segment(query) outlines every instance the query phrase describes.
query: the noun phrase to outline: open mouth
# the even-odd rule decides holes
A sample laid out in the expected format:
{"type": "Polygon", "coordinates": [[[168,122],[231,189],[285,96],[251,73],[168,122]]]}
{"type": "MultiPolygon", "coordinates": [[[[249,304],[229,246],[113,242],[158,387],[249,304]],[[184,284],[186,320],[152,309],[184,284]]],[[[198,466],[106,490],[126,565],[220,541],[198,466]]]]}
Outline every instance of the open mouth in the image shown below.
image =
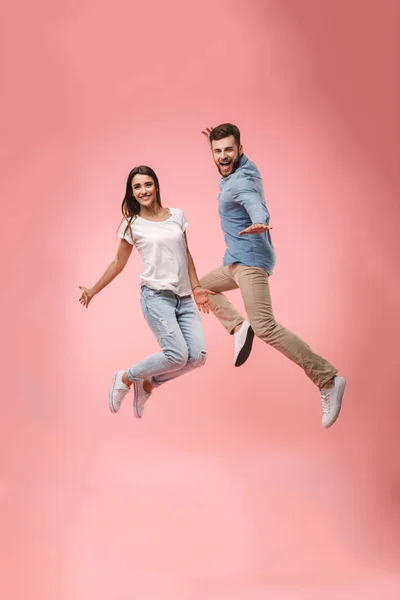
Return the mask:
{"type": "Polygon", "coordinates": [[[230,166],[231,166],[231,162],[227,163],[220,163],[222,170],[226,171],[229,170],[230,166]]]}

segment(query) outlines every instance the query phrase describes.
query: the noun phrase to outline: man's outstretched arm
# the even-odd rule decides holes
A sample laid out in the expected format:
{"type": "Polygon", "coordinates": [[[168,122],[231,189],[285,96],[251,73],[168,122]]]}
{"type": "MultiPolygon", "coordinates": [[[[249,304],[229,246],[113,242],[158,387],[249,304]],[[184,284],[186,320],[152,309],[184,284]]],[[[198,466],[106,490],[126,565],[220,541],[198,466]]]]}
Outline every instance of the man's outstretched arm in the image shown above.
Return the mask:
{"type": "Polygon", "coordinates": [[[240,232],[240,235],[262,233],[273,228],[269,224],[270,216],[265,204],[257,191],[250,188],[240,188],[233,191],[233,199],[237,202],[247,211],[252,222],[251,226],[240,232]]]}

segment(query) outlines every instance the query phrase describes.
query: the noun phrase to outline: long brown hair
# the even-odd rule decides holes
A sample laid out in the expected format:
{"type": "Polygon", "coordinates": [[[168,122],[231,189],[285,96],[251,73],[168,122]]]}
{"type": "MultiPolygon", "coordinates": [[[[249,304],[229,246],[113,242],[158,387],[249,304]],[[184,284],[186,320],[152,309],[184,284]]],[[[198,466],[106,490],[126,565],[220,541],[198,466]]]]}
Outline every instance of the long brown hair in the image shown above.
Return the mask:
{"type": "Polygon", "coordinates": [[[131,227],[132,222],[139,215],[141,206],[134,196],[132,188],[132,181],[136,174],[146,175],[152,178],[156,187],[157,192],[156,195],[156,200],[159,206],[162,207],[161,201],[159,181],[157,176],[153,169],[145,165],[141,165],[132,169],[129,174],[127,179],[125,196],[123,200],[121,209],[124,219],[128,222],[124,232],[124,236],[129,227],[132,239],[133,239],[131,227]]]}

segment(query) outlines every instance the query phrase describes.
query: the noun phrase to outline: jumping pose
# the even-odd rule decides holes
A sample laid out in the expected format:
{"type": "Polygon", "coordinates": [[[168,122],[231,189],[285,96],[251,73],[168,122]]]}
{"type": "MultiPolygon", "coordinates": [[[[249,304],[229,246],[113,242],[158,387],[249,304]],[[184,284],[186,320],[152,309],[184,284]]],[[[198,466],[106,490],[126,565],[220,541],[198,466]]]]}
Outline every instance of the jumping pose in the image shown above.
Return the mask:
{"type": "Polygon", "coordinates": [[[221,176],[219,200],[219,212],[227,250],[223,265],[212,271],[200,280],[201,286],[218,293],[210,299],[210,307],[226,330],[234,336],[234,364],[239,367],[247,360],[251,352],[254,335],[275,348],[302,368],[315,385],[319,388],[322,402],[322,425],[330,428],[339,415],[346,382],[344,378],[337,375],[337,369],[326,360],[313,352],[305,342],[276,322],[273,313],[269,285],[269,280],[275,265],[275,253],[271,238],[270,216],[266,206],[261,176],[255,164],[244,155],[238,127],[231,124],[222,124],[215,128],[208,128],[202,132],[209,140],[213,158],[221,176]],[[228,300],[223,293],[240,287],[248,319],[244,318],[228,300]]]}
{"type": "Polygon", "coordinates": [[[215,293],[200,286],[193,260],[188,247],[186,232],[187,224],[183,211],[177,208],[162,208],[158,178],[151,168],[142,165],[133,169],[129,174],[126,186],[126,193],[122,205],[123,221],[119,231],[120,241],[116,257],[96,284],[90,288],[82,287],[81,304],[88,308],[91,299],[113,280],[124,268],[135,245],[141,256],[145,268],[141,276],[141,305],[144,316],[160,345],[161,352],[153,354],[126,370],[119,370],[114,374],[109,395],[109,407],[112,412],[118,412],[122,401],[133,384],[134,398],[133,405],[135,417],[142,418],[145,403],[155,388],[170,380],[185,374],[205,364],[206,358],[206,342],[198,309],[204,313],[209,313],[209,296],[215,293]]]}

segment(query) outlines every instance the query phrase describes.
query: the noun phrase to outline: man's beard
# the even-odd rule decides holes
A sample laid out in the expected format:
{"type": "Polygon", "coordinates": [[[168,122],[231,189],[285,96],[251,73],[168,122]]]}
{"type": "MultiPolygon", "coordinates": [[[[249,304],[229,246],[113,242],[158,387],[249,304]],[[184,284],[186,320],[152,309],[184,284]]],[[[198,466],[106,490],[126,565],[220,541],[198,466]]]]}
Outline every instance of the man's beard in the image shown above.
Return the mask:
{"type": "Polygon", "coordinates": [[[217,167],[222,177],[227,177],[231,175],[235,172],[238,167],[239,163],[240,163],[241,155],[237,155],[239,156],[234,160],[233,160],[231,164],[232,168],[229,174],[224,174],[220,164],[218,163],[217,167]]]}

